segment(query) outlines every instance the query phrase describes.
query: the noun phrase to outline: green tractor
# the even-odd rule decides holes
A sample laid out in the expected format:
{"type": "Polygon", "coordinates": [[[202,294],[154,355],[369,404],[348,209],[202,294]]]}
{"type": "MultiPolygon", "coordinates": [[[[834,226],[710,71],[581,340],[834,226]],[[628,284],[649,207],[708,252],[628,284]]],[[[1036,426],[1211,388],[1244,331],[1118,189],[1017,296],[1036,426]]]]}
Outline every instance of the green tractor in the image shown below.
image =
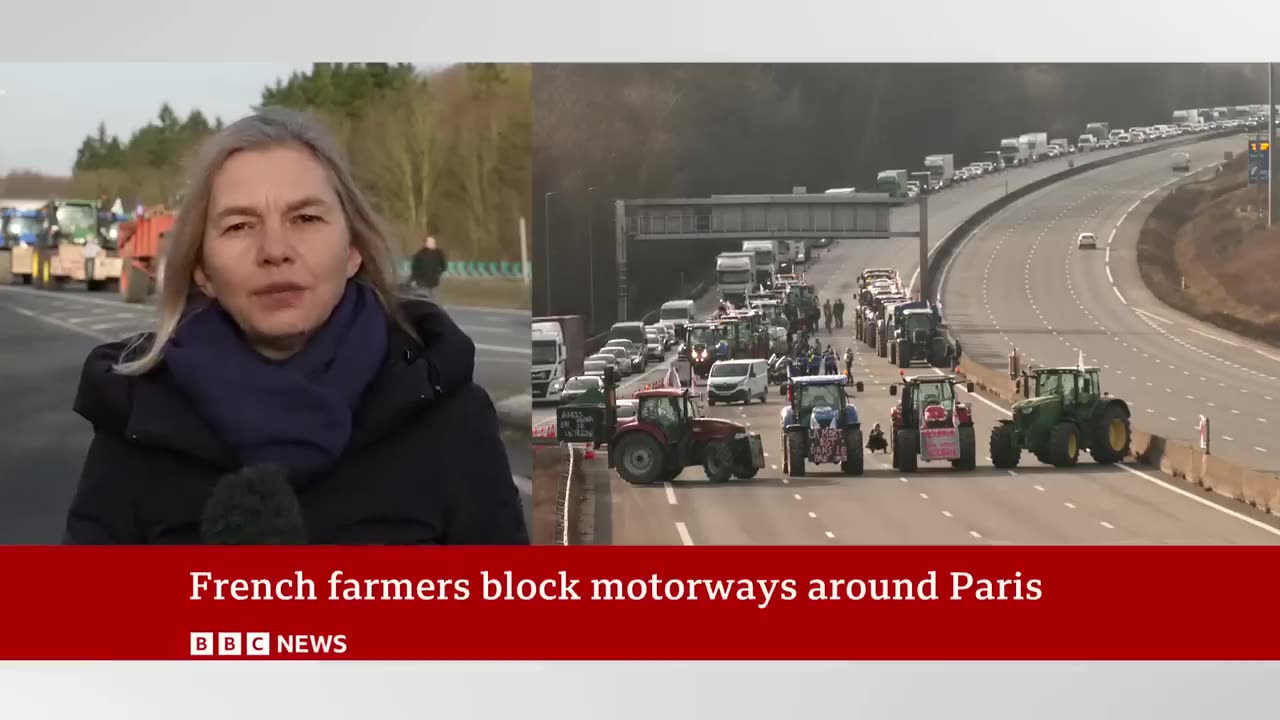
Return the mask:
{"type": "Polygon", "coordinates": [[[1110,464],[1121,461],[1129,454],[1131,441],[1130,410],[1125,401],[1102,392],[1099,368],[1081,367],[1037,368],[1021,376],[1020,382],[1023,399],[1012,406],[1013,419],[1000,421],[990,435],[990,454],[995,468],[1010,469],[1017,466],[1023,449],[1030,450],[1041,463],[1061,467],[1075,466],[1080,450],[1088,450],[1097,463],[1110,464]]]}

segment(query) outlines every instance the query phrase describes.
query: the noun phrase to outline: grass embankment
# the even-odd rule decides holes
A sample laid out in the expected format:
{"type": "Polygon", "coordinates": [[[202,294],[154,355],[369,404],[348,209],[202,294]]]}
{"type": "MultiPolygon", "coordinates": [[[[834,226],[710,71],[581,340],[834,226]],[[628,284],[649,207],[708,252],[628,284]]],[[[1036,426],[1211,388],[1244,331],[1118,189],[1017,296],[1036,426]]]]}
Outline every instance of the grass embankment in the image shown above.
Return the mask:
{"type": "Polygon", "coordinates": [[[1194,317],[1242,335],[1280,346],[1280,228],[1266,228],[1265,190],[1247,184],[1247,158],[1241,154],[1225,166],[1221,174],[1206,180],[1185,183],[1159,202],[1143,225],[1138,245],[1138,262],[1145,283],[1162,302],[1194,317]]]}

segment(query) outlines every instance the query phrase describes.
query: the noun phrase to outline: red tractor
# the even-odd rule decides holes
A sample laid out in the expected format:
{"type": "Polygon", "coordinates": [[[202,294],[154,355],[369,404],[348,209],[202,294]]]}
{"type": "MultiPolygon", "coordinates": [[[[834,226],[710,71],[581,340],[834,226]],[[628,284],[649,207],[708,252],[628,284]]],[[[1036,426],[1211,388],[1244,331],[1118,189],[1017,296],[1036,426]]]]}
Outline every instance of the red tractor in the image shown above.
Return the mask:
{"type": "MultiPolygon", "coordinates": [[[[891,409],[892,432],[891,437],[892,466],[902,472],[916,472],[919,461],[948,460],[955,470],[970,471],[976,469],[976,438],[971,404],[957,401],[953,386],[959,382],[954,376],[938,375],[906,377],[903,371],[900,385],[889,385],[890,396],[900,396],[900,403],[891,409]]],[[[973,383],[967,383],[968,392],[973,392],[973,383]]]]}
{"type": "Polygon", "coordinates": [[[609,466],[616,469],[622,478],[632,484],[650,484],[674,479],[685,467],[702,465],[709,481],[723,483],[733,478],[752,479],[764,465],[763,448],[759,434],[749,433],[743,425],[726,420],[704,417],[688,388],[663,388],[642,391],[637,394],[637,411],[635,417],[620,424],[609,442],[609,466]]]}

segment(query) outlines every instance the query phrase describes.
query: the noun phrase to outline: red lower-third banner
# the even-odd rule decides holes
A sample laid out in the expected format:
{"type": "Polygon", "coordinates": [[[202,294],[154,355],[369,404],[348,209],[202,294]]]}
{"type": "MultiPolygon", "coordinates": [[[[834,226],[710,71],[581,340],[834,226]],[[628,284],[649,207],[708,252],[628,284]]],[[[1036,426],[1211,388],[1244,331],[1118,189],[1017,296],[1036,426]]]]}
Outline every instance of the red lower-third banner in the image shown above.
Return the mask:
{"type": "Polygon", "coordinates": [[[1069,659],[1280,659],[1280,646],[1268,640],[1280,604],[1280,547],[922,547],[432,548],[249,548],[137,549],[0,547],[0,659],[701,659],[926,660],[1069,659]]]}

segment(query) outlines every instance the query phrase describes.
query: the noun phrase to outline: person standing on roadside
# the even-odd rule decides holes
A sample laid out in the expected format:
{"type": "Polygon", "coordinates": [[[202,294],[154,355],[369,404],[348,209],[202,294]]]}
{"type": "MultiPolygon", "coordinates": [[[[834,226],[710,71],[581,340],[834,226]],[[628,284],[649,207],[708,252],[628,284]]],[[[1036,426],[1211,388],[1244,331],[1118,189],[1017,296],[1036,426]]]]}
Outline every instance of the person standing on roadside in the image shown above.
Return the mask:
{"type": "Polygon", "coordinates": [[[414,256],[412,260],[411,279],[416,286],[424,290],[429,297],[434,297],[441,278],[447,268],[447,264],[444,252],[437,247],[435,236],[428,235],[425,239],[423,247],[414,256]]]}
{"type": "Polygon", "coordinates": [[[94,278],[94,271],[96,259],[100,253],[101,248],[97,234],[88,237],[82,249],[82,255],[84,263],[84,277],[86,284],[91,283],[94,278]]]}

